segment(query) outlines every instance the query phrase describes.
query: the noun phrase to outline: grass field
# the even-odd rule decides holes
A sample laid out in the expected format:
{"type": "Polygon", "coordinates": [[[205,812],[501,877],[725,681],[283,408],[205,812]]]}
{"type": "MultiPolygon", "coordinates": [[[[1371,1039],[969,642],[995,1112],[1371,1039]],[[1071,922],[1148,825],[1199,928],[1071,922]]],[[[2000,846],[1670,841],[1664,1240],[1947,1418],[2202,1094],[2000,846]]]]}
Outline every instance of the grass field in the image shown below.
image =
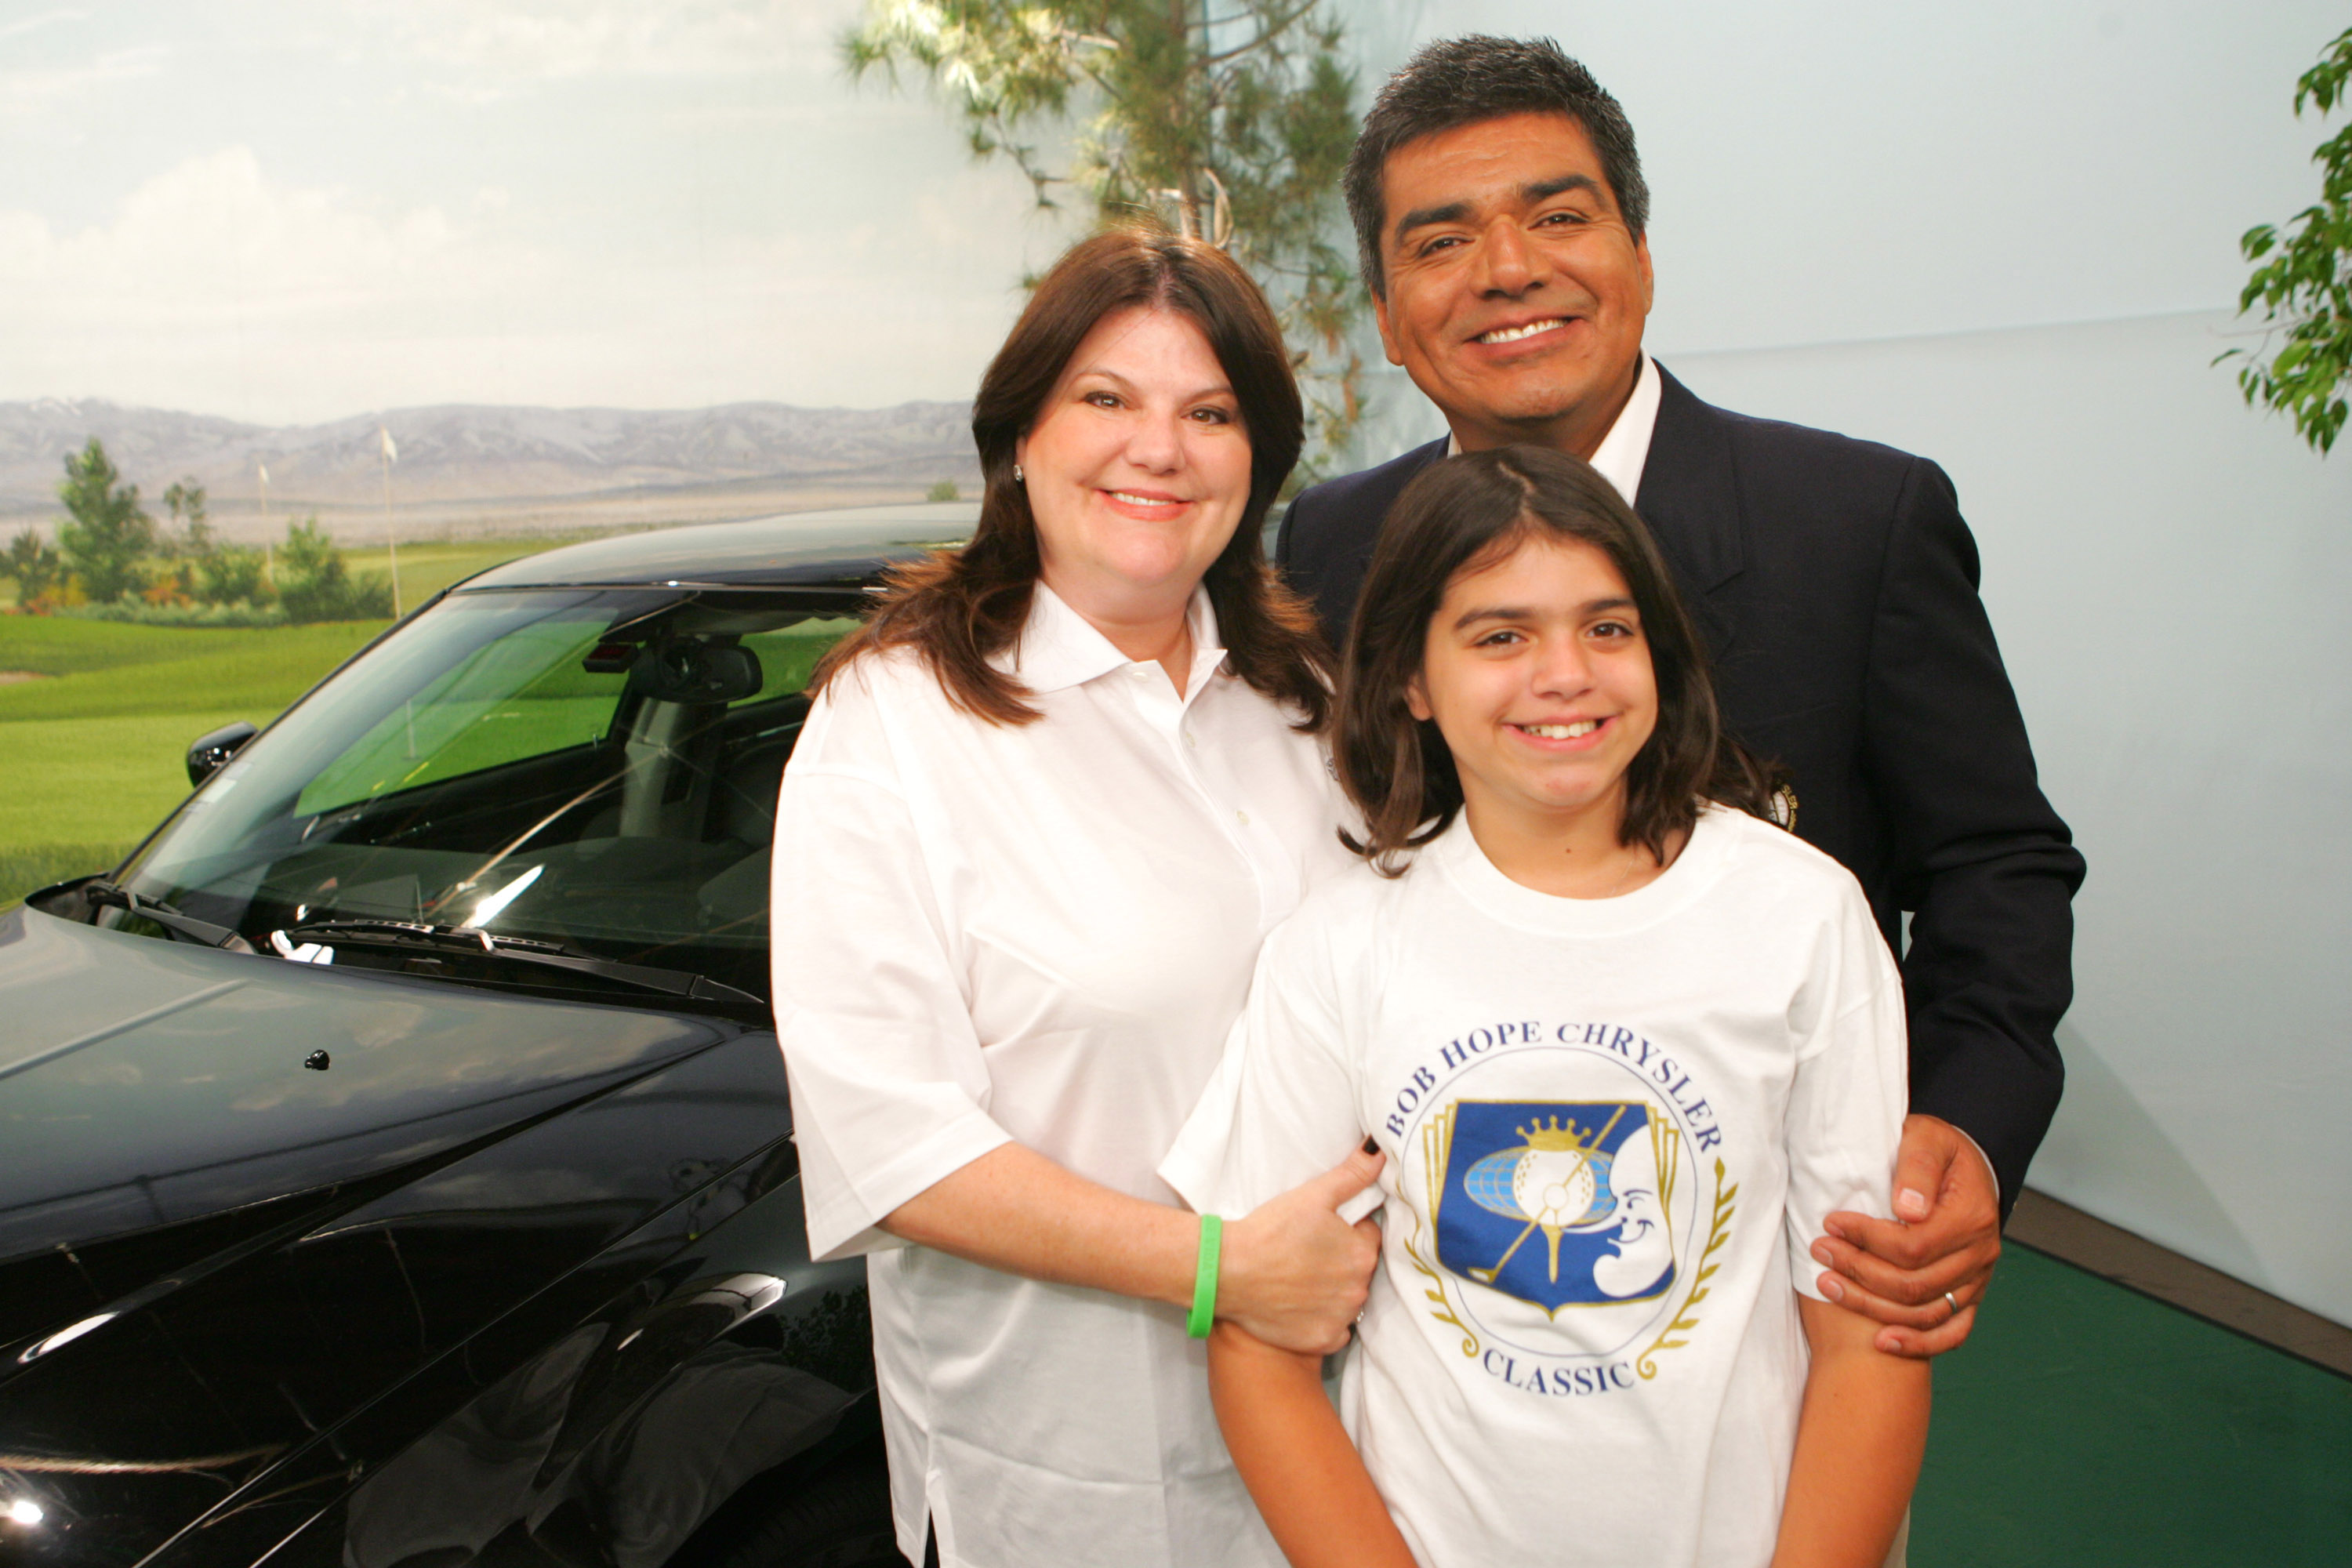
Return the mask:
{"type": "MultiPolygon", "coordinates": [[[[487,541],[402,546],[399,554],[400,599],[403,609],[412,609],[442,587],[499,563],[552,547],[562,540],[549,538],[528,541],[487,541]]],[[[384,573],[386,566],[385,553],[380,550],[346,551],[346,559],[355,571],[384,573]]]]}
{"type": "MultiPolygon", "coordinates": [[[[33,676],[0,683],[0,909],[46,883],[114,864],[188,792],[184,753],[191,740],[237,719],[265,724],[386,624],[371,622],[269,628],[171,628],[43,617],[0,616],[0,672],[33,676]]],[[[403,605],[413,607],[443,585],[546,544],[536,541],[419,545],[401,552],[403,605]]],[[[355,568],[383,570],[380,552],[352,554],[355,568]]]]}

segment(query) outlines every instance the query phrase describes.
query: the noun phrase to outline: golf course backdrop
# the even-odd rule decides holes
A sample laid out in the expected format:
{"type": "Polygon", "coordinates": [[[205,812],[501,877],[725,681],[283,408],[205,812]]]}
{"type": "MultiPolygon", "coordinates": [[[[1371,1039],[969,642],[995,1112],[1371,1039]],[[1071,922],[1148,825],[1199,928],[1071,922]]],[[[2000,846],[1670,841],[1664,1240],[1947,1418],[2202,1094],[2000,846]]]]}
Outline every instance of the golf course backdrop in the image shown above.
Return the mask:
{"type": "MultiPolygon", "coordinates": [[[[184,756],[191,740],[238,719],[263,726],[390,623],[383,619],[260,626],[155,626],[12,612],[0,615],[0,908],[54,880],[114,865],[189,791],[184,756]]],[[[420,544],[401,552],[401,602],[414,606],[447,584],[551,543],[541,537],[525,542],[473,541],[454,544],[420,544]]],[[[383,555],[370,551],[365,562],[380,570],[383,555]]],[[[16,610],[13,598],[0,598],[0,609],[16,610]]],[[[14,585],[0,578],[0,596],[14,585]]]]}

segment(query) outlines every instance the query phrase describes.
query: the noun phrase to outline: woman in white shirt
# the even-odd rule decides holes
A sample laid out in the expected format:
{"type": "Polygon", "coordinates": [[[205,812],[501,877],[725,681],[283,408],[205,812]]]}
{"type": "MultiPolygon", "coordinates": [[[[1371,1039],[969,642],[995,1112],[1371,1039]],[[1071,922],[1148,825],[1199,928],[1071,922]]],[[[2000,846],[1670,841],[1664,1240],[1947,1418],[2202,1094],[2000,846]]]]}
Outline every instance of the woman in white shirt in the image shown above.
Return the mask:
{"type": "MultiPolygon", "coordinates": [[[[1309,616],[1264,563],[1261,524],[1302,445],[1302,409],[1276,325],[1254,283],[1213,247],[1134,229],[1080,243],[1046,275],[982,381],[972,416],[986,486],[973,542],[901,572],[870,624],[831,654],[781,795],[773,904],[774,994],[795,1110],[813,1255],[868,1254],[877,1371],[900,1550],[983,1568],[1160,1568],[1280,1563],[1219,1437],[1184,1306],[1194,1301],[1203,1229],[1154,1172],[1217,1062],[1263,938],[1322,876],[1344,867],[1338,794],[1314,738],[1330,711],[1325,667],[1309,616]]],[[[1378,1169],[1363,1155],[1224,1227],[1215,1313],[1303,1353],[1337,1348],[1362,1302],[1378,1241],[1333,1212],[1378,1169]]]]}

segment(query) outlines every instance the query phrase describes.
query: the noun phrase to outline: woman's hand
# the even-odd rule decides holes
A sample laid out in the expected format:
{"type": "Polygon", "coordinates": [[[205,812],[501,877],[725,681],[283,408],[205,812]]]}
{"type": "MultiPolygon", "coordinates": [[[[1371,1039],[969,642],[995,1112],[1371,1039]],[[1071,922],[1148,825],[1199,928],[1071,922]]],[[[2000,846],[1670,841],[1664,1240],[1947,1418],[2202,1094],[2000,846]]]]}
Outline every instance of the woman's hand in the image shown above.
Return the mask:
{"type": "Polygon", "coordinates": [[[1269,1346],[1301,1354],[1325,1355],[1346,1346],[1350,1327],[1363,1307],[1380,1249],[1380,1229],[1370,1217],[1350,1226],[1338,1215],[1337,1208],[1376,1179],[1386,1157],[1359,1151],[1335,1168],[1224,1226],[1216,1311],[1269,1346]]]}
{"type": "MultiPolygon", "coordinates": [[[[966,1164],[891,1213],[881,1224],[889,1234],[1003,1271],[1187,1307],[1193,1298],[1201,1221],[1187,1210],[1114,1193],[1016,1143],[1006,1143],[966,1164]]],[[[1364,1301],[1378,1253],[1379,1229],[1368,1219],[1351,1226],[1337,1215],[1338,1206],[1369,1184],[1381,1168],[1383,1156],[1362,1153],[1223,1227],[1217,1310],[1269,1345],[1317,1356],[1341,1348],[1364,1301]]]]}

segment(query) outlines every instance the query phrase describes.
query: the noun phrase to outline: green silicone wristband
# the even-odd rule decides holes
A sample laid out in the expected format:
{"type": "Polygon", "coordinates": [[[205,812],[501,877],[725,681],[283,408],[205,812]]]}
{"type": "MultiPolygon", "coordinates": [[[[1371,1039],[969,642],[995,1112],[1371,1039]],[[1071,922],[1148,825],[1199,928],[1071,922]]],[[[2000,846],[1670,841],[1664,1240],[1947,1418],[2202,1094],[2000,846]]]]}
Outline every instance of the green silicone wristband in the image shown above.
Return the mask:
{"type": "Polygon", "coordinates": [[[1222,1219],[1214,1214],[1202,1215],[1194,1296],[1187,1325],[1188,1335],[1196,1339],[1206,1339],[1213,1328],[1221,1251],[1222,1219]]]}

